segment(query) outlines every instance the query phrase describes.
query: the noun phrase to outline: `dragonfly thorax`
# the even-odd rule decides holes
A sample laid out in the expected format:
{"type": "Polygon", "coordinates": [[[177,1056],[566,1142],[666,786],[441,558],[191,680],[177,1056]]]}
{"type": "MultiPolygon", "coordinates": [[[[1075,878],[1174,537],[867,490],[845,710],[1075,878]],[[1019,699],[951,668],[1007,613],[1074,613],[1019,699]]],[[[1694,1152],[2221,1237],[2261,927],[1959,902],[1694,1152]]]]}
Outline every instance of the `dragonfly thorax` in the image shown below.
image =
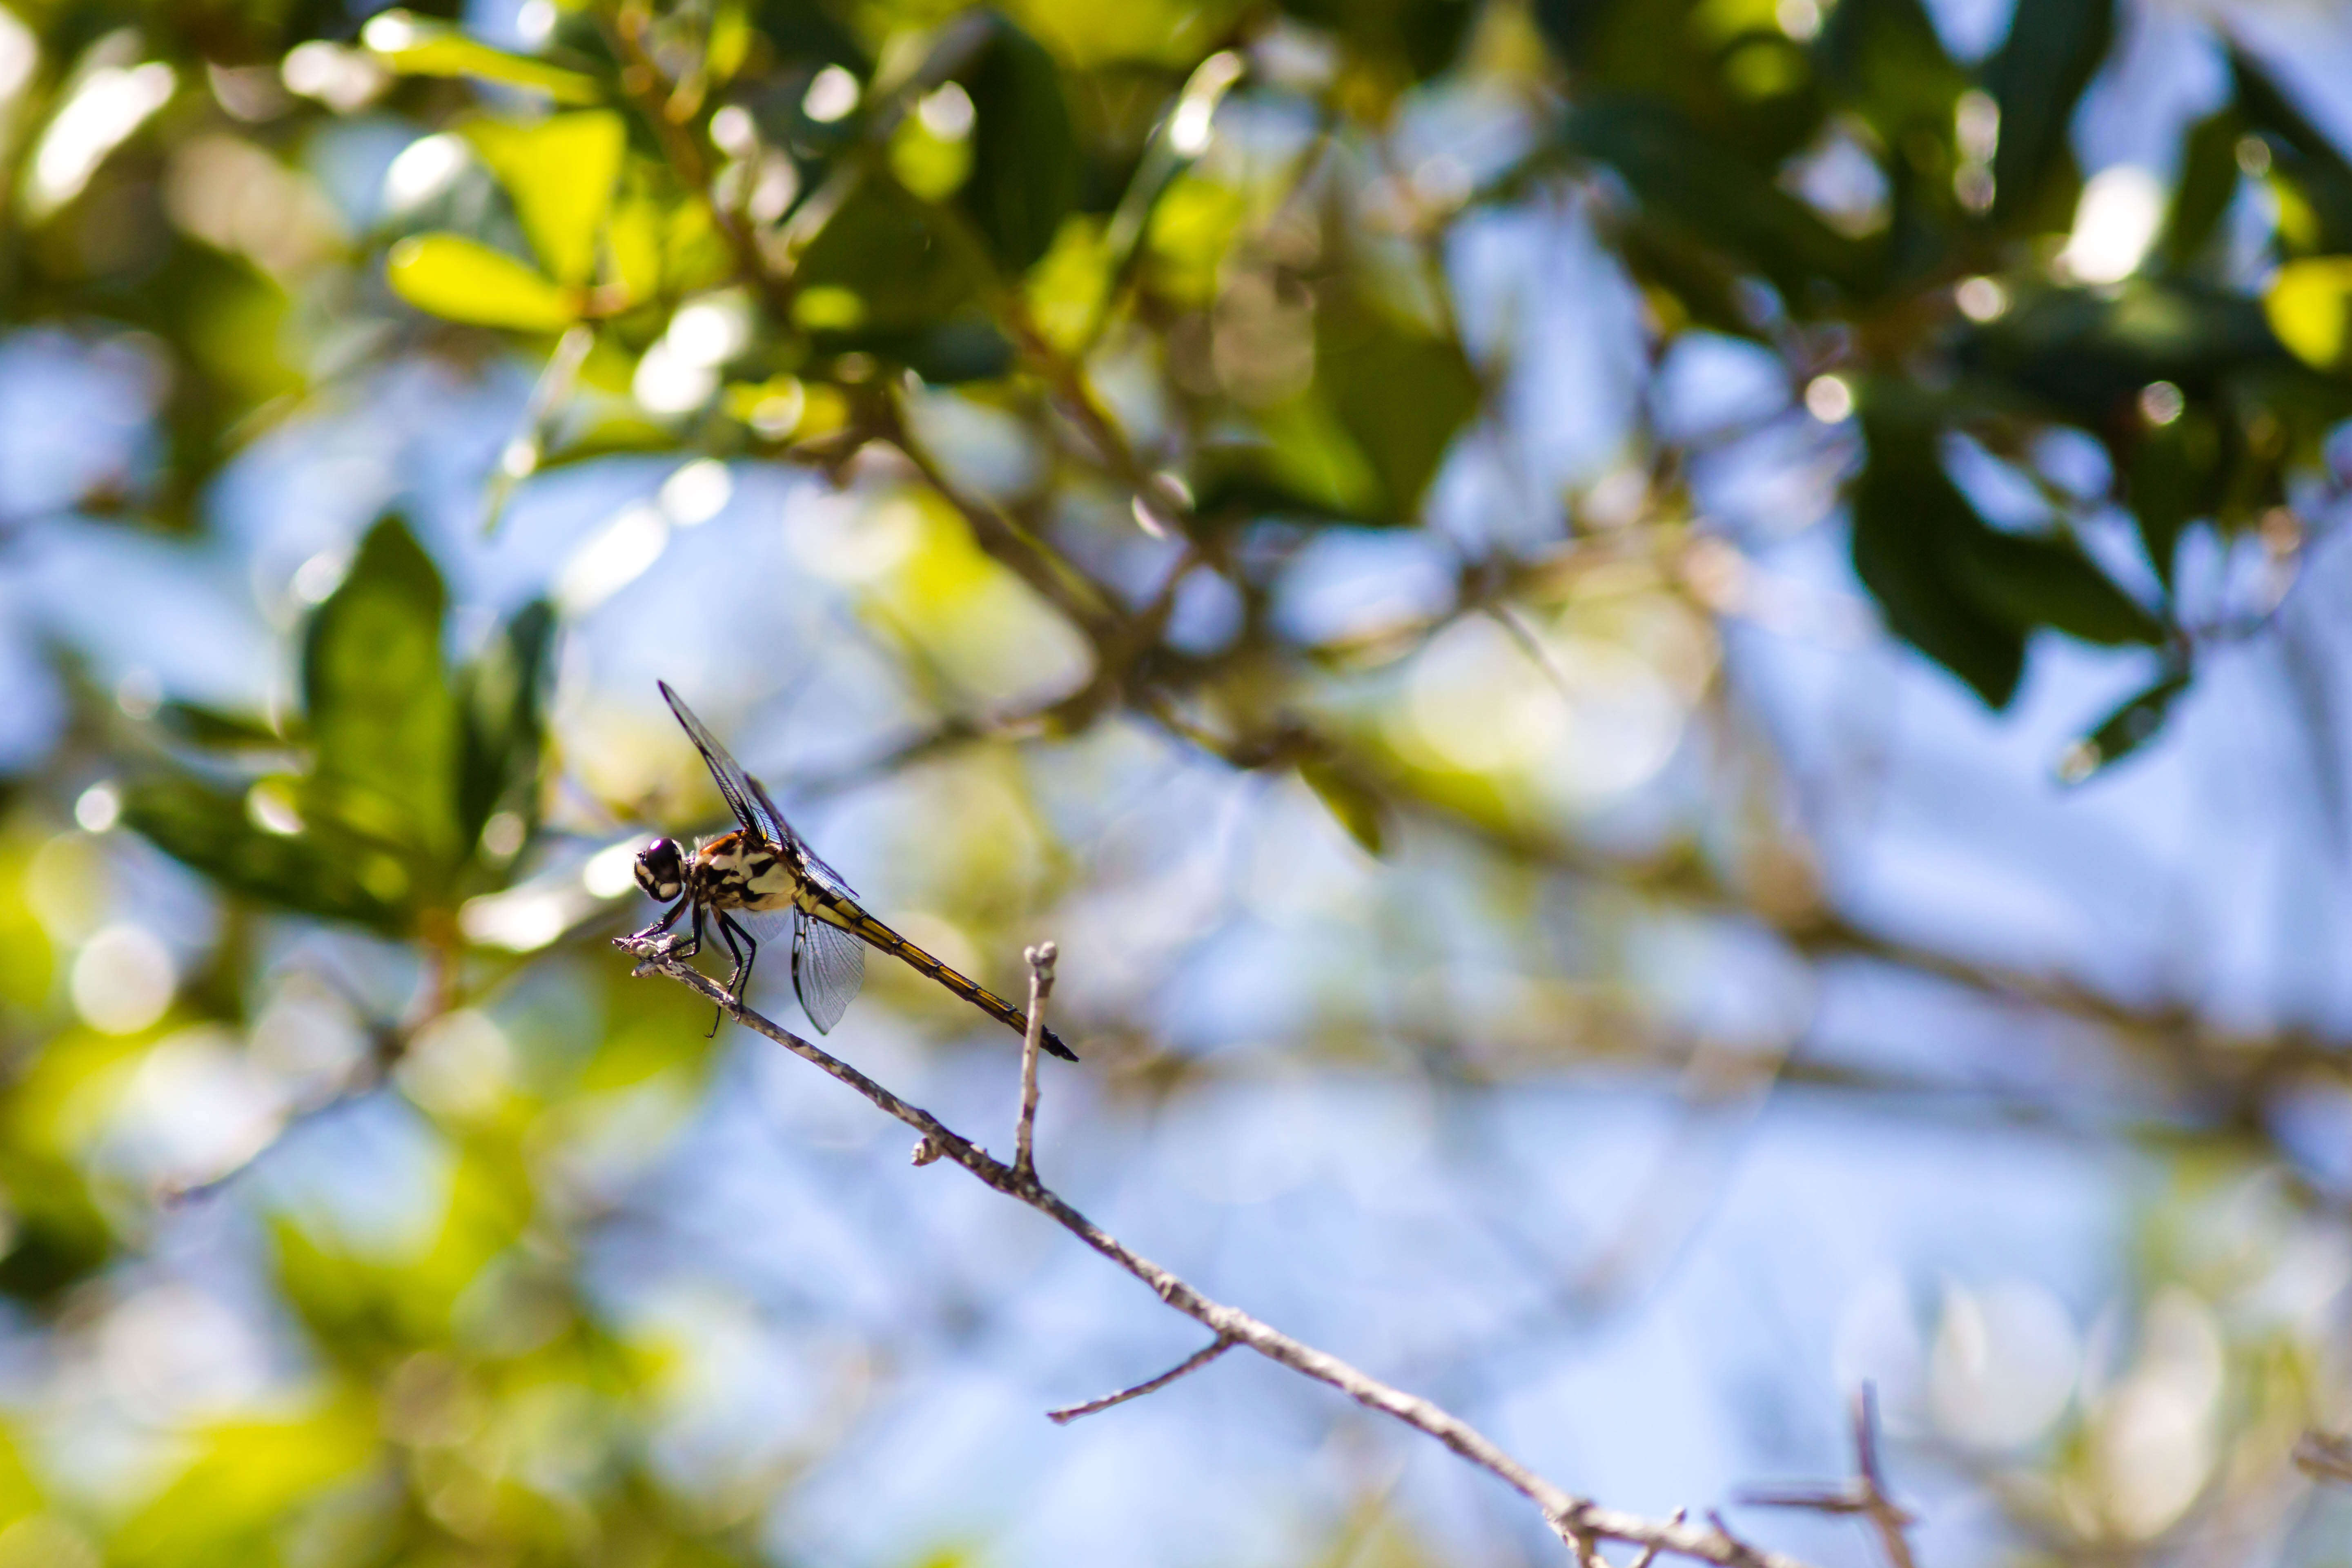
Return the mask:
{"type": "Polygon", "coordinates": [[[719,909],[737,908],[761,911],[787,908],[797,902],[806,881],[791,854],[740,831],[721,836],[698,848],[689,873],[694,896],[719,909]]]}

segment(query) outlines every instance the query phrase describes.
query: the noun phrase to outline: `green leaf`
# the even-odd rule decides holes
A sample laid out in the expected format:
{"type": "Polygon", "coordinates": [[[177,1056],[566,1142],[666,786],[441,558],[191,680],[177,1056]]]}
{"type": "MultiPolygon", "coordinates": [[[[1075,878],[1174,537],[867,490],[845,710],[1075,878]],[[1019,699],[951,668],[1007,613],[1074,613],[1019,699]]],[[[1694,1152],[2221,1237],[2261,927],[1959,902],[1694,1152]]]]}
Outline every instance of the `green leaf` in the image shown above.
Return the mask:
{"type": "Polygon", "coordinates": [[[1770,280],[1794,310],[1811,307],[1823,290],[1849,294],[1867,291],[1878,271],[1872,250],[1833,231],[1801,200],[1778,187],[1765,173],[1737,159],[1672,109],[1654,100],[1626,97],[1593,100],[1570,113],[1563,134],[1570,152],[1610,164],[1622,176],[1646,207],[1731,258],[1738,271],[1759,273],[1770,280]]]}
{"type": "Polygon", "coordinates": [[[2114,584],[2071,540],[2058,535],[2017,535],[1979,524],[1953,531],[1947,536],[1946,552],[1957,586],[2024,631],[2045,625],[2081,640],[2101,645],[2159,644],[2166,630],[2158,619],[2114,584]]]}
{"type": "Polygon", "coordinates": [[[463,729],[463,752],[458,778],[457,828],[462,844],[477,843],[488,818],[502,806],[518,811],[528,823],[537,821],[537,787],[543,733],[542,697],[557,624],[550,603],[537,599],[512,616],[484,653],[460,676],[458,702],[463,729]]]}
{"type": "Polygon", "coordinates": [[[558,331],[579,320],[583,300],[579,290],[561,287],[510,256],[455,234],[437,233],[406,237],[393,247],[387,261],[387,279],[395,292],[419,309],[452,321],[534,331],[558,331]]]}
{"type": "Polygon", "coordinates": [[[2272,157],[2272,180],[2285,207],[2290,197],[2299,215],[2282,211],[2280,226],[2291,250],[2352,252],[2352,165],[2327,135],[2303,115],[2265,71],[2245,52],[2231,47],[2231,58],[2237,103],[2248,124],[2261,133],[2272,157]]]}
{"type": "Polygon", "coordinates": [[[2159,732],[2176,699],[2190,686],[2190,671],[2182,668],[2170,671],[2116,708],[2086,736],[2070,746],[2058,761],[2056,771],[2062,783],[2078,785],[2112,763],[2137,751],[2159,732]]]}
{"type": "Polygon", "coordinates": [[[1381,797],[1349,773],[1320,762],[1300,763],[1298,773],[1344,829],[1370,854],[1379,857],[1383,851],[1387,806],[1381,797]]]}
{"type": "Polygon", "coordinates": [[[1044,47],[1013,24],[999,18],[990,40],[959,76],[977,111],[971,134],[972,172],[957,198],[982,232],[1000,268],[1018,276],[1045,254],[1077,197],[1079,169],[1077,147],[1056,63],[1044,47]]]}
{"type": "Polygon", "coordinates": [[[165,700],[157,710],[157,721],[165,728],[197,745],[215,750],[283,751],[299,742],[299,725],[289,726],[295,733],[282,733],[261,717],[238,714],[177,699],[165,700]]]}
{"type": "Polygon", "coordinates": [[[417,857],[420,871],[446,870],[461,848],[454,812],[459,742],[456,710],[443,674],[441,643],[446,595],[439,573],[400,519],[388,516],[368,533],[344,582],[320,607],[308,626],[302,663],[303,690],[317,759],[306,799],[305,816],[324,811],[347,827],[417,857]]]}
{"type": "Polygon", "coordinates": [[[1236,511],[1377,522],[1387,519],[1379,474],[1351,434],[1314,388],[1258,415],[1254,440],[1224,440],[1205,445],[1200,456],[1195,509],[1203,515],[1236,511]]]}
{"type": "Polygon", "coordinates": [[[472,77],[543,94],[559,103],[583,105],[599,102],[604,95],[599,84],[590,76],[538,59],[504,52],[455,29],[396,10],[378,14],[362,32],[362,40],[386,67],[400,74],[436,77],[472,77]]]}
{"type": "Polygon", "coordinates": [[[832,15],[822,0],[760,0],[754,10],[754,23],[779,58],[815,66],[840,64],[862,79],[871,75],[871,60],[851,32],[832,15]]]}
{"type": "Polygon", "coordinates": [[[94,1201],[84,1172],[72,1160],[29,1147],[38,1140],[23,1130],[26,1094],[24,1079],[11,1087],[12,1139],[0,1156],[0,1178],[16,1226],[7,1252],[0,1257],[0,1296],[45,1308],[107,1265],[113,1252],[113,1238],[105,1214],[94,1201]]]}
{"type": "Polygon", "coordinates": [[[2138,279],[2111,289],[2047,289],[2023,293],[2000,319],[1971,331],[1959,348],[1966,367],[2046,405],[2049,410],[2095,431],[2120,418],[2137,418],[2132,407],[2143,388],[2155,380],[2168,380],[2193,396],[2214,389],[2224,378],[2252,366],[2288,364],[2256,300],[2184,279],[2138,279]]]}
{"type": "Polygon", "coordinates": [[[1829,13],[1814,50],[1816,64],[1835,100],[1859,113],[1888,147],[1903,147],[1906,138],[1923,132],[1939,144],[1951,140],[1953,105],[1967,84],[1966,76],[1946,50],[1933,21],[1919,0],[1841,0],[1829,13]]]}
{"type": "Polygon", "coordinates": [[[403,872],[399,887],[387,882],[381,850],[309,827],[293,836],[266,832],[250,819],[243,795],[222,790],[192,776],[172,773],[135,781],[124,791],[123,821],[164,852],[231,891],[273,908],[360,924],[387,934],[403,934],[411,923],[403,872]]]}
{"type": "Polygon", "coordinates": [[[266,1562],[278,1557],[272,1544],[289,1519],[333,1482],[359,1476],[375,1454],[379,1428],[375,1412],[348,1395],[297,1419],[226,1421],[196,1434],[193,1462],[122,1524],[110,1546],[110,1560],[135,1568],[154,1568],[199,1563],[266,1562]]]}
{"type": "Polygon", "coordinates": [[[2004,533],[1989,526],[1942,467],[1935,413],[1901,388],[1870,388],[1863,400],[1862,423],[1867,458],[1850,492],[1854,566],[1895,633],[1969,683],[1993,708],[2005,706],[2021,673],[2025,637],[2042,626],[2098,644],[2158,643],[2167,635],[2161,622],[2109,580],[2070,539],[2004,533]]]}
{"type": "Polygon", "coordinates": [[[2263,311],[2273,334],[2299,359],[2319,370],[2336,370],[2352,366],[2352,257],[2323,257],[2285,262],[2279,267],[2263,300],[2263,311]]]}
{"type": "Polygon", "coordinates": [[[1423,81],[1443,71],[1457,55],[1475,8],[1465,0],[1281,0],[1281,10],[1338,37],[1351,57],[1395,79],[1423,81]]]}
{"type": "Polygon", "coordinates": [[[2168,269],[2178,270],[2188,267],[2207,246],[2236,195],[2241,176],[2237,146],[2244,132],[2244,119],[2231,107],[2197,121],[2183,136],[2180,166],[2164,226],[2153,248],[2157,258],[2168,269]]]}
{"type": "Polygon", "coordinates": [[[1381,481],[1388,518],[1409,522],[1456,434],[1477,409],[1480,384],[1459,344],[1400,320],[1352,289],[1335,286],[1325,292],[1317,312],[1318,382],[1381,481]]]}
{"type": "Polygon", "coordinates": [[[795,272],[801,300],[822,300],[836,319],[802,324],[877,334],[926,331],[958,313],[976,297],[976,282],[921,204],[888,180],[868,179],[860,184],[803,249],[795,272]]]}
{"type": "Polygon", "coordinates": [[[1855,571],[1885,615],[1890,630],[1966,682],[1991,708],[2006,707],[2022,673],[2025,634],[2012,620],[1991,610],[1955,583],[1947,556],[1951,537],[1986,527],[1941,468],[1930,427],[1872,410],[1865,397],[1863,422],[1867,460],[1851,487],[1852,551],[1855,571]]]}
{"type": "Polygon", "coordinates": [[[1994,218],[2004,222],[2034,212],[2045,202],[2052,179],[2063,164],[2071,165],[2066,139],[2076,104],[2107,51],[2114,34],[2114,0],[2031,0],[2016,6],[2008,36],[1986,68],[1986,85],[2000,111],[1999,137],[1993,155],[1994,218]]]}
{"type": "Polygon", "coordinates": [[[2125,473],[2126,502],[2131,506],[2146,554],[2161,582],[2170,589],[2179,539],[2191,520],[2212,512],[2221,501],[2222,443],[2219,427],[2211,415],[2192,405],[2169,424],[2147,429],[2137,438],[2125,473]]]}
{"type": "Polygon", "coordinates": [[[556,115],[531,126],[484,120],[467,126],[465,135],[510,194],[524,229],[536,253],[557,282],[577,285],[588,282],[594,267],[597,245],[621,171],[627,133],[620,115],[606,110],[556,115]]]}

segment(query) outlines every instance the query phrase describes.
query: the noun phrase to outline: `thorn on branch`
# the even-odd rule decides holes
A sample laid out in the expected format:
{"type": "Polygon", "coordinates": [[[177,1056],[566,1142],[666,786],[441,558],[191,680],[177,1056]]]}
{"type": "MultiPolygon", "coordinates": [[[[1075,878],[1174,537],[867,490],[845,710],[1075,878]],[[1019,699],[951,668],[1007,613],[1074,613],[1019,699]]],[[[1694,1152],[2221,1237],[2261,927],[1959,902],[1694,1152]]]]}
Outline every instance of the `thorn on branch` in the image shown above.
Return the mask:
{"type": "Polygon", "coordinates": [[[1048,1411],[1048,1418],[1059,1426],[1139,1397],[1152,1393],[1206,1365],[1232,1348],[1238,1342],[1222,1334],[1213,1342],[1167,1372],[1140,1384],[1081,1405],[1048,1411]]]}
{"type": "Polygon", "coordinates": [[[1708,1519],[1717,1534],[1723,1555],[1720,1561],[1745,1568],[1770,1568],[1767,1559],[1756,1549],[1733,1531],[1718,1510],[1709,1510],[1708,1519]]]}
{"type": "MultiPolygon", "coordinates": [[[[1652,1568],[1664,1550],[1664,1543],[1661,1541],[1648,1543],[1633,1563],[1631,1568],[1652,1568]]],[[[1668,1521],[1669,1525],[1678,1527],[1687,1520],[1687,1509],[1677,1508],[1668,1521]]]]}

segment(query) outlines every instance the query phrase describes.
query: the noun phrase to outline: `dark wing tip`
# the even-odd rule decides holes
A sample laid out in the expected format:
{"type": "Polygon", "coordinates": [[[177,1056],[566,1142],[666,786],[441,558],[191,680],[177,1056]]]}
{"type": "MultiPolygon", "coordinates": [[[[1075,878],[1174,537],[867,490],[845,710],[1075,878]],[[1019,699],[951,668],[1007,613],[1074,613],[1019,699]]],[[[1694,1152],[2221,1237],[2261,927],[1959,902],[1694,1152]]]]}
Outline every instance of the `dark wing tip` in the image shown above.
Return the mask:
{"type": "Polygon", "coordinates": [[[1042,1031],[1041,1046],[1044,1050],[1066,1061],[1077,1062],[1079,1058],[1049,1026],[1042,1031]]]}

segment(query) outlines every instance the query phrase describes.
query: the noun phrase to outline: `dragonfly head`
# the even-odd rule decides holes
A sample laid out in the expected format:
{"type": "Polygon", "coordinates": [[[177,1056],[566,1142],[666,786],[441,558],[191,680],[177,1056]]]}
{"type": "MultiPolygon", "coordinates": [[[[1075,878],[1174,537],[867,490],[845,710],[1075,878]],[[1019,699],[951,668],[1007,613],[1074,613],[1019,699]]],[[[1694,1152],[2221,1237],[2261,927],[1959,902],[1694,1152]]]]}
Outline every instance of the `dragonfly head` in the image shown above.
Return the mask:
{"type": "Polygon", "coordinates": [[[636,856],[634,874],[639,886],[656,901],[667,903],[679,897],[686,887],[684,858],[677,842],[667,837],[657,837],[636,856]]]}

